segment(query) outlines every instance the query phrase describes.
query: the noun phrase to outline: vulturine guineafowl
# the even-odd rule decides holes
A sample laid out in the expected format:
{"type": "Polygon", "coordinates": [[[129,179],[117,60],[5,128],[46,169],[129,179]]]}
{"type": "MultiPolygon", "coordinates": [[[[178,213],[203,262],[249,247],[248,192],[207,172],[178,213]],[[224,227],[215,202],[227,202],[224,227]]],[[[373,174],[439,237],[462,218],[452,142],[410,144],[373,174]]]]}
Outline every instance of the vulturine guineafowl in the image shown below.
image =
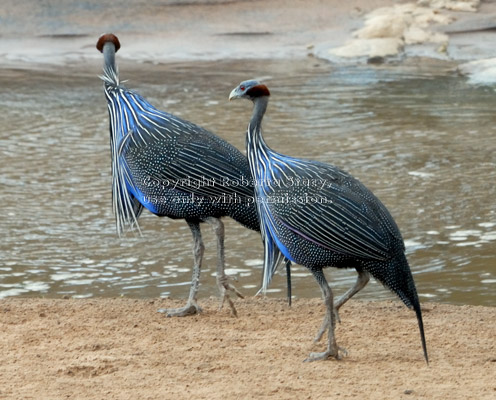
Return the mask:
{"type": "MultiPolygon", "coordinates": [[[[103,79],[110,121],[110,141],[112,164],[112,196],[117,228],[119,235],[127,228],[138,227],[138,218],[144,207],[155,215],[178,219],[185,219],[191,230],[194,241],[194,262],[192,282],[187,304],[179,309],[159,310],[170,316],[184,316],[202,311],[197,303],[197,294],[204,247],[199,223],[206,222],[213,226],[217,237],[217,282],[222,298],[221,306],[227,300],[235,316],[236,310],[228,291],[242,297],[241,293],[229,282],[224,270],[224,227],[221,217],[228,216],[250,229],[258,231],[260,227],[253,197],[253,185],[246,157],[232,145],[208,131],[194,124],[157,109],[137,93],[126,88],[120,84],[118,70],[115,64],[115,53],[121,48],[118,38],[112,34],[104,34],[98,40],[97,47],[104,55],[103,79]]],[[[289,285],[289,261],[287,267],[289,285]]]]}
{"type": "Polygon", "coordinates": [[[405,246],[398,227],[387,209],[374,194],[355,178],[335,166],[315,161],[300,159],[281,154],[268,147],[262,135],[262,120],[268,105],[270,93],[266,85],[253,80],[243,82],[230,93],[230,100],[241,98],[250,99],[254,104],[253,113],[248,125],[246,142],[248,159],[255,182],[255,189],[266,260],[264,267],[263,290],[267,288],[275,269],[276,261],[281,253],[292,262],[303,265],[311,271],[320,286],[326,307],[325,318],[315,340],[320,340],[327,329],[328,343],[326,352],[310,354],[309,361],[340,357],[340,349],[336,343],[334,331],[339,308],[367,284],[370,275],[399,296],[402,301],[416,312],[425,359],[428,360],[421,309],[414,281],[405,254],[405,246]],[[355,268],[359,274],[354,286],[335,302],[322,269],[329,266],[340,268],[355,268]],[[297,186],[295,182],[307,182],[297,186]]]}

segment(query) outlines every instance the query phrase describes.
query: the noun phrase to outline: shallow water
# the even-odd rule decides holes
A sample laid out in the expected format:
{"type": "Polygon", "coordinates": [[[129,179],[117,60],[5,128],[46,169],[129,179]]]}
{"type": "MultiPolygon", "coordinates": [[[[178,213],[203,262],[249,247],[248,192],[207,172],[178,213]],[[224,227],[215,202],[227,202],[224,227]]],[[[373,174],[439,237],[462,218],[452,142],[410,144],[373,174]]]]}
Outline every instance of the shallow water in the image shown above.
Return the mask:
{"type": "MultiPolygon", "coordinates": [[[[121,78],[155,105],[210,129],[240,148],[244,148],[244,131],[252,108],[248,102],[227,102],[229,91],[242,80],[254,77],[264,78],[273,94],[264,125],[266,142],[282,153],[334,163],[358,177],[387,205],[401,229],[421,300],[468,304],[495,305],[496,271],[496,95],[491,88],[468,86],[449,64],[416,61],[398,66],[340,67],[311,59],[300,61],[201,63],[158,65],[146,64],[120,65],[121,78]]],[[[77,297],[108,296],[151,297],[163,296],[184,297],[188,294],[192,260],[190,232],[185,223],[145,214],[140,219],[143,237],[130,234],[117,239],[111,207],[108,117],[98,65],[90,65],[84,70],[69,68],[50,71],[1,70],[0,116],[1,190],[0,297],[15,296],[77,297]]],[[[262,249],[259,236],[226,219],[226,255],[229,273],[237,277],[237,287],[248,296],[256,292],[261,279],[262,249]]],[[[208,225],[203,228],[206,248],[200,297],[215,295],[215,241],[208,225]]],[[[292,272],[295,297],[319,297],[319,288],[305,268],[295,267],[292,272]]],[[[353,284],[356,272],[329,269],[327,275],[338,294],[353,284]]],[[[373,281],[357,296],[363,299],[394,298],[380,285],[373,281]]],[[[285,297],[285,277],[281,272],[273,281],[270,296],[285,297]]]]}

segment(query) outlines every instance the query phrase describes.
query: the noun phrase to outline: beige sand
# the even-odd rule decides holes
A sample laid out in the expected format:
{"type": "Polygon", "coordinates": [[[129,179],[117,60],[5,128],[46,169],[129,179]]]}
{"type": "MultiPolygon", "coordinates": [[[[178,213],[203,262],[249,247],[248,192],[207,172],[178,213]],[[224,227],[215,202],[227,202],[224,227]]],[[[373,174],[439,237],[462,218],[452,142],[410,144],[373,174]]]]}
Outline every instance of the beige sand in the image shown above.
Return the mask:
{"type": "Polygon", "coordinates": [[[424,303],[424,317],[431,362],[428,366],[423,359],[415,315],[398,302],[370,302],[350,301],[341,312],[342,323],[337,328],[338,343],[349,351],[348,357],[341,361],[302,362],[310,351],[320,351],[324,344],[313,344],[312,339],[321,321],[323,308],[320,300],[297,300],[290,310],[283,300],[249,299],[237,301],[239,317],[233,319],[227,309],[217,311],[217,299],[203,301],[204,314],[186,318],[167,318],[156,312],[156,308],[178,306],[180,302],[168,300],[94,299],[74,300],[11,299],[0,302],[1,337],[0,399],[266,399],[479,399],[495,399],[496,392],[496,308],[424,303]]]}
{"type": "Polygon", "coordinates": [[[8,13],[10,24],[0,24],[0,60],[2,65],[36,68],[46,65],[58,66],[63,64],[80,65],[84,60],[101,61],[101,57],[94,47],[99,34],[112,30],[120,39],[123,46],[119,53],[119,59],[152,62],[169,62],[189,60],[303,58],[308,54],[340,62],[355,61],[354,57],[369,57],[402,54],[466,60],[475,60],[494,56],[492,32],[496,10],[495,2],[472,0],[347,0],[306,0],[236,1],[216,0],[163,3],[159,1],[143,2],[117,2],[110,0],[100,0],[98,9],[81,7],[76,0],[64,1],[64,12],[58,13],[56,18],[48,16],[46,2],[32,1],[3,0],[3,10],[8,13]],[[446,31],[456,31],[457,35],[447,35],[446,31]]]}

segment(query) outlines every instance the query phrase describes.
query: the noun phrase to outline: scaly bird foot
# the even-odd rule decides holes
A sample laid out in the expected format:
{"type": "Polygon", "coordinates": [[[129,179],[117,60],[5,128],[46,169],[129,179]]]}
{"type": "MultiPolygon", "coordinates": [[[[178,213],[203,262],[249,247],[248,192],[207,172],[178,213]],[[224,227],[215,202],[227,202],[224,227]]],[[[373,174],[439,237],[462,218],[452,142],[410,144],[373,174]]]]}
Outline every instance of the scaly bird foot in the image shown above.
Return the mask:
{"type": "Polygon", "coordinates": [[[324,352],[314,352],[310,353],[309,357],[304,360],[304,362],[310,362],[322,360],[326,360],[331,358],[335,358],[336,360],[340,360],[349,353],[344,348],[336,346],[334,349],[328,349],[324,352]]]}
{"type": "Polygon", "coordinates": [[[228,292],[230,291],[235,293],[239,298],[245,298],[237,289],[237,288],[232,285],[228,282],[229,278],[225,275],[217,279],[217,282],[219,289],[221,297],[221,302],[218,310],[222,309],[225,302],[227,300],[231,310],[233,316],[237,317],[237,311],[232,300],[231,299],[228,292]]]}
{"type": "Polygon", "coordinates": [[[178,308],[172,309],[159,309],[157,310],[158,312],[166,314],[167,317],[181,317],[193,315],[198,314],[202,312],[202,309],[195,303],[187,303],[186,306],[178,308]]]}

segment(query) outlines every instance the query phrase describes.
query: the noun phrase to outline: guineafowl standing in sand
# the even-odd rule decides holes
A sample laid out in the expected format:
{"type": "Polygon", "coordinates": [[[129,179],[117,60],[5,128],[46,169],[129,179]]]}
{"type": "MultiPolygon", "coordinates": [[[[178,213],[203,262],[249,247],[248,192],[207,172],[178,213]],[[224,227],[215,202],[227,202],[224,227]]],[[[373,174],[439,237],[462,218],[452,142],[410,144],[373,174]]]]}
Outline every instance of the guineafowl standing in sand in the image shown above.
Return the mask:
{"type": "Polygon", "coordinates": [[[303,265],[311,271],[321,288],[326,308],[325,318],[315,340],[320,340],[327,330],[328,342],[326,352],[310,354],[309,361],[341,357],[340,350],[336,342],[334,331],[339,308],[367,284],[370,275],[399,296],[402,301],[416,312],[424,356],[428,360],[421,309],[414,281],[405,254],[405,246],[398,227],[387,209],[373,193],[351,175],[332,165],[315,161],[301,159],[281,154],[268,147],[262,135],[262,120],[268,105],[270,93],[266,85],[254,80],[243,82],[231,92],[229,99],[248,99],[254,103],[253,113],[248,125],[246,136],[247,155],[251,171],[256,183],[255,191],[265,250],[263,289],[269,284],[281,253],[292,262],[303,265]],[[322,269],[330,266],[340,268],[355,268],[359,274],[355,285],[340,298],[335,301],[322,269]],[[294,182],[307,182],[299,186],[294,182]]]}
{"type": "MultiPolygon", "coordinates": [[[[178,219],[185,219],[192,232],[194,243],[194,265],[190,294],[186,305],[178,309],[162,310],[169,316],[183,316],[197,313],[201,310],[197,303],[200,271],[204,249],[199,223],[206,222],[213,226],[217,237],[218,264],[217,269],[217,282],[222,298],[221,306],[227,300],[235,316],[237,311],[228,293],[243,297],[229,281],[224,271],[224,227],[220,217],[229,216],[246,227],[258,231],[260,227],[253,197],[254,189],[247,158],[232,145],[210,132],[192,123],[157,109],[138,94],[120,85],[114,54],[121,48],[118,38],[112,34],[105,34],[98,39],[97,48],[104,54],[104,70],[102,75],[110,120],[110,139],[112,163],[112,194],[118,234],[128,227],[138,226],[138,218],[144,207],[155,215],[178,219]]],[[[286,263],[289,284],[289,263],[286,263]]]]}

